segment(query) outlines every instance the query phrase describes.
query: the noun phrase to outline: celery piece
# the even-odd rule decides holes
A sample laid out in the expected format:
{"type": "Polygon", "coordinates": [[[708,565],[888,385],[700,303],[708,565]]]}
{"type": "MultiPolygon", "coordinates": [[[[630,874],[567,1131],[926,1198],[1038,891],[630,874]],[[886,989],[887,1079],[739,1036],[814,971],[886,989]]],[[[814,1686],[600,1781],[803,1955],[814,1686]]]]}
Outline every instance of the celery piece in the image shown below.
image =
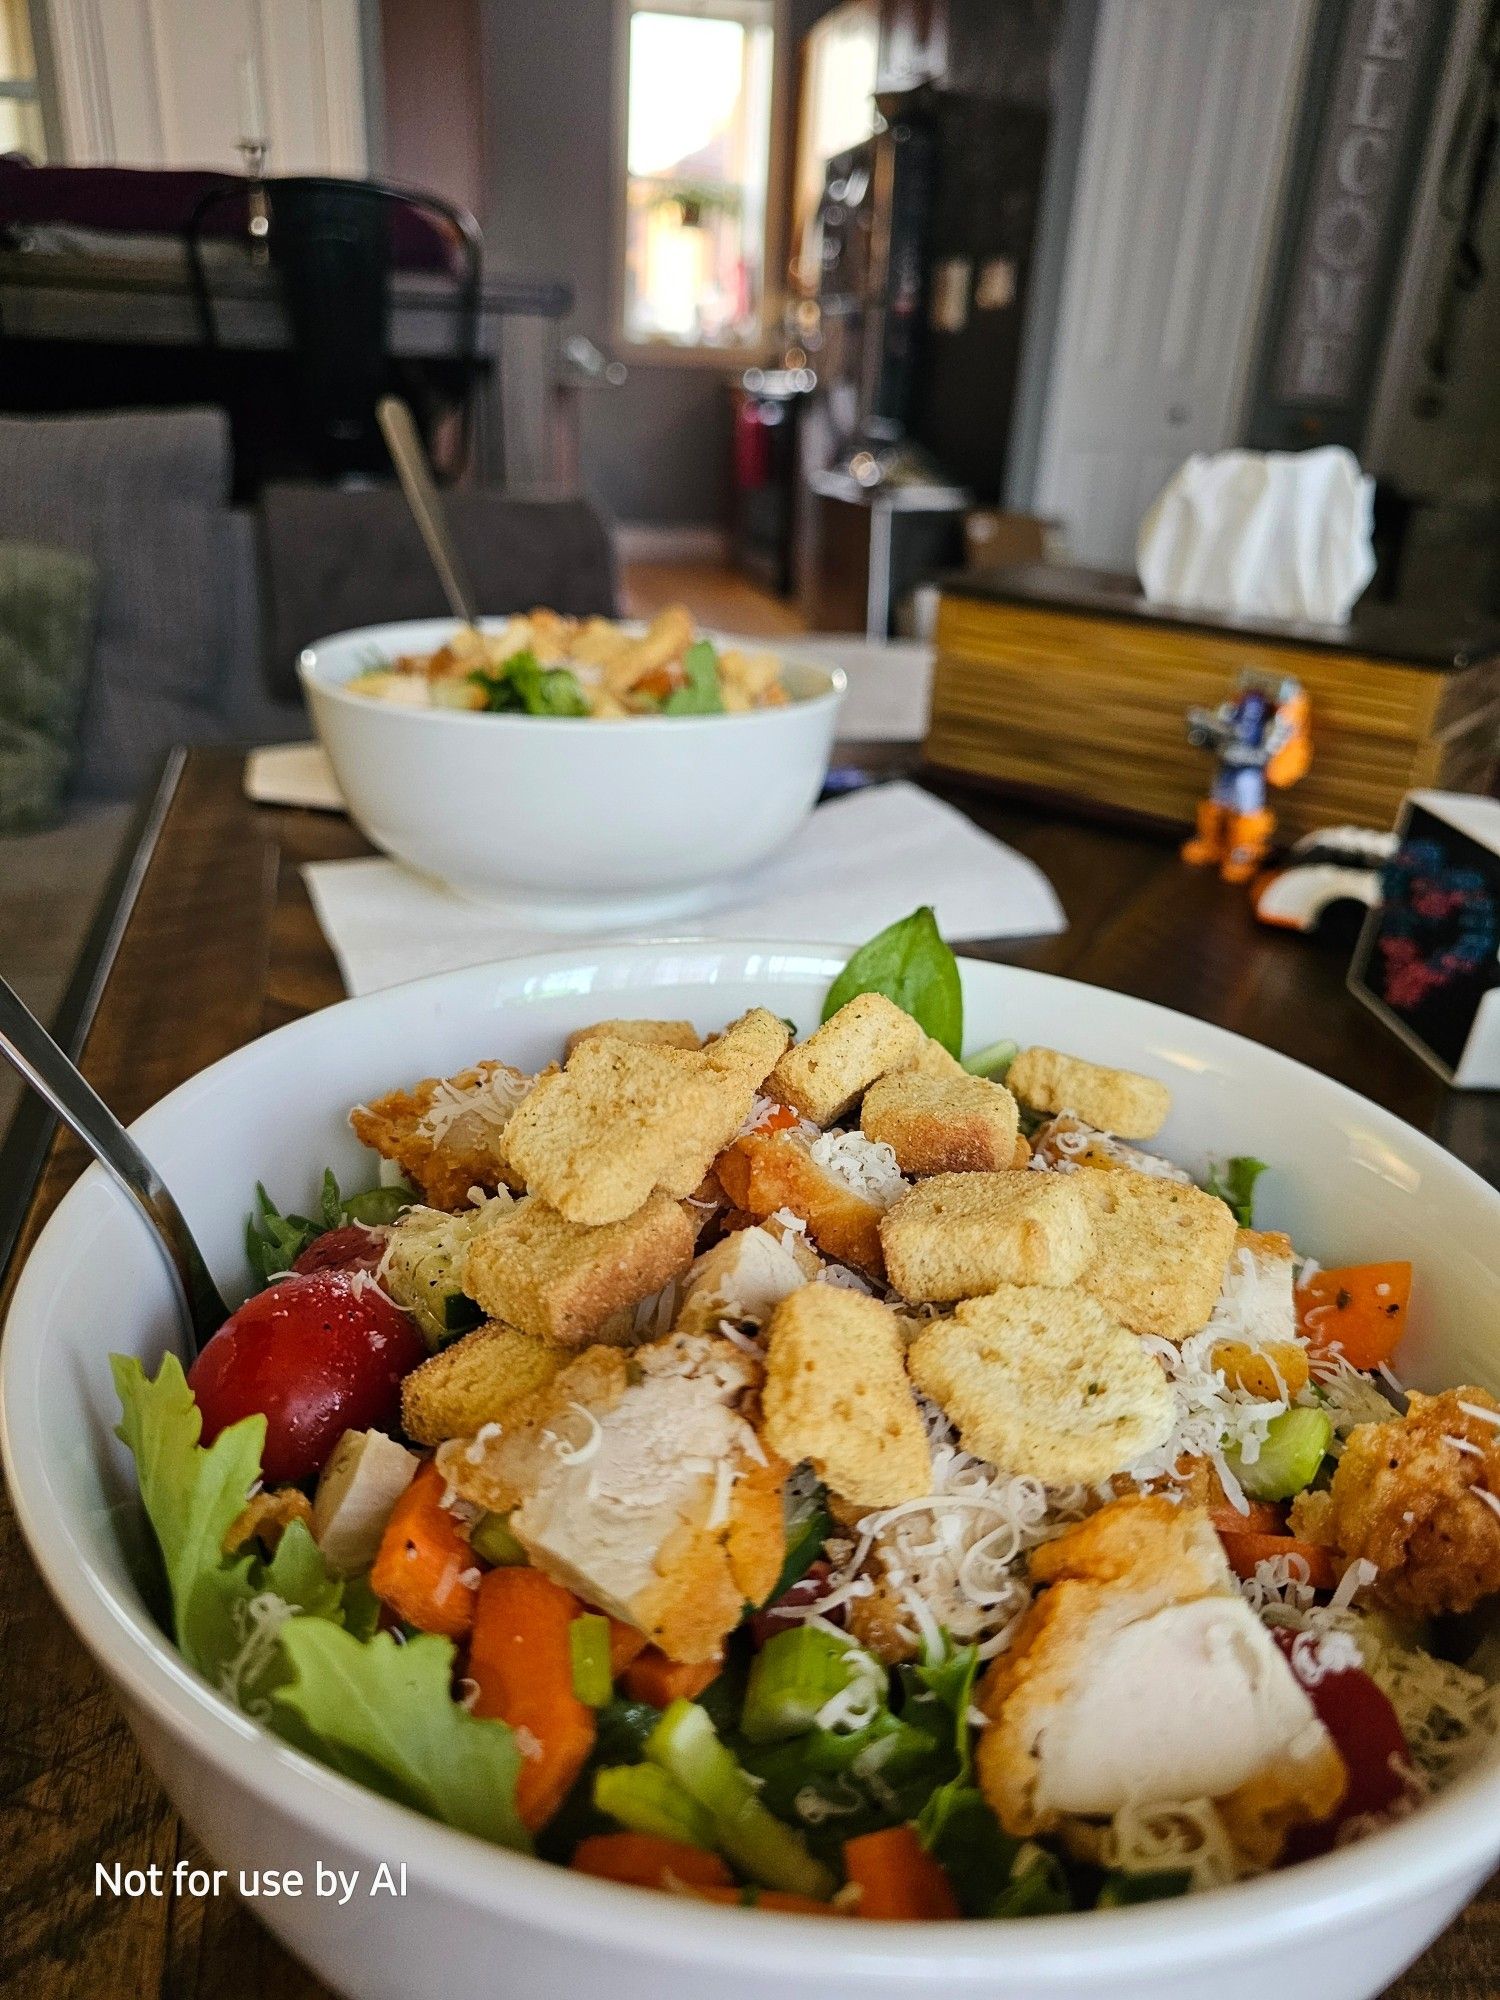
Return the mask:
{"type": "Polygon", "coordinates": [[[982,1078],[1002,1082],[1019,1050],[1018,1042],[1006,1038],[986,1046],[962,1059],[962,1066],[967,1072],[982,1078]]]}
{"type": "Polygon", "coordinates": [[[749,1675],[740,1725],[742,1734],[753,1744],[766,1744],[799,1735],[813,1728],[824,1705],[868,1671],[868,1658],[852,1641],[808,1625],[791,1627],[773,1635],[756,1656],[749,1675]]]}
{"type": "Polygon", "coordinates": [[[1141,1903],[1174,1898],[1187,1893],[1191,1886],[1192,1878],[1189,1871],[1168,1869],[1136,1872],[1116,1871],[1107,1876],[1098,1893],[1095,1907],[1100,1909],[1125,1907],[1141,1903]]]}
{"type": "Polygon", "coordinates": [[[1013,1918],[1062,1913],[1073,1909],[1073,1901],[1060,1865],[1055,1856],[1034,1843],[1022,1844],[1013,1861],[1010,1880],[991,1903],[987,1913],[991,1918],[1013,1918]]]}
{"type": "Polygon", "coordinates": [[[670,1705],[645,1745],[648,1759],[668,1771],[713,1818],[717,1847],[745,1873],[767,1887],[827,1900],[837,1884],[831,1872],[814,1859],[797,1832],[774,1818],[762,1805],[747,1774],[721,1742],[705,1710],[681,1698],[670,1705]]]}
{"type": "Polygon", "coordinates": [[[609,1622],[606,1617],[593,1613],[586,1613],[570,1621],[569,1637],[573,1687],[578,1700],[593,1708],[601,1708],[610,1702],[613,1694],[609,1622]]]}
{"type": "Polygon", "coordinates": [[[700,1848],[711,1849],[716,1845],[713,1817],[663,1768],[650,1762],[632,1766],[601,1768],[594,1773],[592,1795],[595,1808],[631,1831],[682,1841],[700,1848]]]}
{"type": "Polygon", "coordinates": [[[1262,1501],[1289,1499],[1312,1483],[1326,1455],[1333,1435],[1332,1419],[1321,1409],[1296,1407],[1273,1419],[1257,1459],[1245,1463],[1236,1452],[1225,1452],[1226,1460],[1248,1497],[1262,1501]]]}
{"type": "Polygon", "coordinates": [[[472,1549],[485,1562],[495,1567],[525,1564],[528,1559],[525,1551],[510,1529],[507,1514],[487,1512],[471,1527],[469,1539],[472,1549]]]}

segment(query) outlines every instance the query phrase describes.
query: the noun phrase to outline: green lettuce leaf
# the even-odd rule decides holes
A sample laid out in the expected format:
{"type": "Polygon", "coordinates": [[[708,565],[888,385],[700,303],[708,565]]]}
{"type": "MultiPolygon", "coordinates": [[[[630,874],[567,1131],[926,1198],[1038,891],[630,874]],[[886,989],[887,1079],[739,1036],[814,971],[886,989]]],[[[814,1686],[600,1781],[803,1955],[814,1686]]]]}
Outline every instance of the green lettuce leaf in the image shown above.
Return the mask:
{"type": "Polygon", "coordinates": [[[307,1618],[290,1622],[280,1635],[294,1678],[274,1696],[273,1714],[291,1713],[323,1762],[392,1799],[458,1829],[523,1852],[532,1845],[514,1805],[521,1756],[511,1729],[501,1721],[477,1719],[451,1697],[456,1653],[450,1640],[421,1634],[399,1645],[390,1633],[379,1633],[364,1644],[325,1619],[307,1618]]]}
{"type": "Polygon", "coordinates": [[[256,1206],[246,1223],[245,1246],[250,1269],[261,1288],[292,1267],[295,1261],[322,1233],[353,1223],[375,1226],[390,1223],[417,1199],[413,1191],[404,1185],[379,1186],[345,1197],[332,1171],[324,1169],[317,1218],[281,1212],[272,1203],[263,1184],[256,1183],[256,1206]]]}
{"type": "Polygon", "coordinates": [[[576,717],[588,714],[588,704],[576,676],[567,668],[544,668],[530,649],[515,653],[496,669],[476,669],[466,678],[484,694],[487,710],[496,713],[525,713],[530,715],[576,717]]]}
{"type": "Polygon", "coordinates": [[[857,995],[868,992],[881,993],[912,1016],[925,1031],[956,1057],[962,1052],[963,1000],[961,980],[955,955],[940,935],[932,907],[923,905],[909,916],[887,927],[857,950],[829,989],[821,1017],[825,1021],[857,995]]]}
{"type": "Polygon", "coordinates": [[[1251,1156],[1234,1156],[1225,1163],[1222,1175],[1217,1167],[1212,1168],[1205,1183],[1205,1191],[1221,1199],[1231,1208],[1241,1228],[1250,1229],[1254,1227],[1254,1201],[1256,1185],[1261,1175],[1269,1169],[1267,1163],[1251,1156]]]}
{"type": "Polygon", "coordinates": [[[719,714],[724,711],[716,648],[707,640],[699,640],[687,648],[682,660],[684,685],[675,689],[662,701],[660,712],[667,715],[719,714]]]}

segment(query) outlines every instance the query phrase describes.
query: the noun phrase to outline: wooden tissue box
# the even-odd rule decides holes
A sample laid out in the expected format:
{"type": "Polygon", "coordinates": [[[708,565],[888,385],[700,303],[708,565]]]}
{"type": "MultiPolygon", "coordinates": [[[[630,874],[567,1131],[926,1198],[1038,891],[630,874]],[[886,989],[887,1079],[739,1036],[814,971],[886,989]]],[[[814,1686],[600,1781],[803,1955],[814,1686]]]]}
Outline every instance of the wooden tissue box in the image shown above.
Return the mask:
{"type": "Polygon", "coordinates": [[[1132,578],[1042,564],[946,579],[940,602],[927,762],[940,769],[1089,810],[1179,825],[1189,823],[1212,778],[1212,758],[1186,741],[1186,710],[1223,701],[1242,667],[1299,678],[1309,693],[1314,758],[1308,777],[1272,800],[1287,837],[1337,823],[1390,828],[1408,791],[1420,787],[1479,793],[1492,787],[1500,760],[1500,627],[1422,618],[1386,607],[1359,608],[1345,629],[1231,620],[1146,604],[1132,578]]]}

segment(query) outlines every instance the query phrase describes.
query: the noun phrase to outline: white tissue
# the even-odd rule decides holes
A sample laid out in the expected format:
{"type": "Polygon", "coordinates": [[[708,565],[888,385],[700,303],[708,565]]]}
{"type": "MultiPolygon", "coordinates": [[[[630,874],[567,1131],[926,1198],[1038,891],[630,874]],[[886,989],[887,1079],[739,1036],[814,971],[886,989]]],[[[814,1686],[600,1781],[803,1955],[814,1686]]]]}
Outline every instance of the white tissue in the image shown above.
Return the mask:
{"type": "Polygon", "coordinates": [[[1182,607],[1282,621],[1342,624],[1375,572],[1372,536],[1374,482],[1344,447],[1328,447],[1295,454],[1232,450],[1212,456],[1193,455],[1177,471],[1142,520],[1137,547],[1138,574],[1148,600],[1182,607]]]}

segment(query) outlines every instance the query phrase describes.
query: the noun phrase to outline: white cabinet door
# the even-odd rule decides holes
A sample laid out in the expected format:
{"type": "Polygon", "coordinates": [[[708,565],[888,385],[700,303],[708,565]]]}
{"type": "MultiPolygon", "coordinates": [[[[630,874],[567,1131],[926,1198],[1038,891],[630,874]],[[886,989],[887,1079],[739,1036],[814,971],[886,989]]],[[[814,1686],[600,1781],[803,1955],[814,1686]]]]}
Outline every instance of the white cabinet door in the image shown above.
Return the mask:
{"type": "Polygon", "coordinates": [[[1312,0],[1105,0],[1099,19],[1040,450],[1037,511],[1064,521],[1069,556],[1084,563],[1132,568],[1138,520],[1169,475],[1192,452],[1219,449],[1234,441],[1307,36],[1312,0]]]}
{"type": "Polygon", "coordinates": [[[57,71],[65,162],[241,169],[238,140],[262,136],[269,142],[268,171],[278,174],[306,172],[364,173],[366,157],[359,0],[46,0],[57,71]],[[245,132],[251,112],[263,129],[245,132]]]}

